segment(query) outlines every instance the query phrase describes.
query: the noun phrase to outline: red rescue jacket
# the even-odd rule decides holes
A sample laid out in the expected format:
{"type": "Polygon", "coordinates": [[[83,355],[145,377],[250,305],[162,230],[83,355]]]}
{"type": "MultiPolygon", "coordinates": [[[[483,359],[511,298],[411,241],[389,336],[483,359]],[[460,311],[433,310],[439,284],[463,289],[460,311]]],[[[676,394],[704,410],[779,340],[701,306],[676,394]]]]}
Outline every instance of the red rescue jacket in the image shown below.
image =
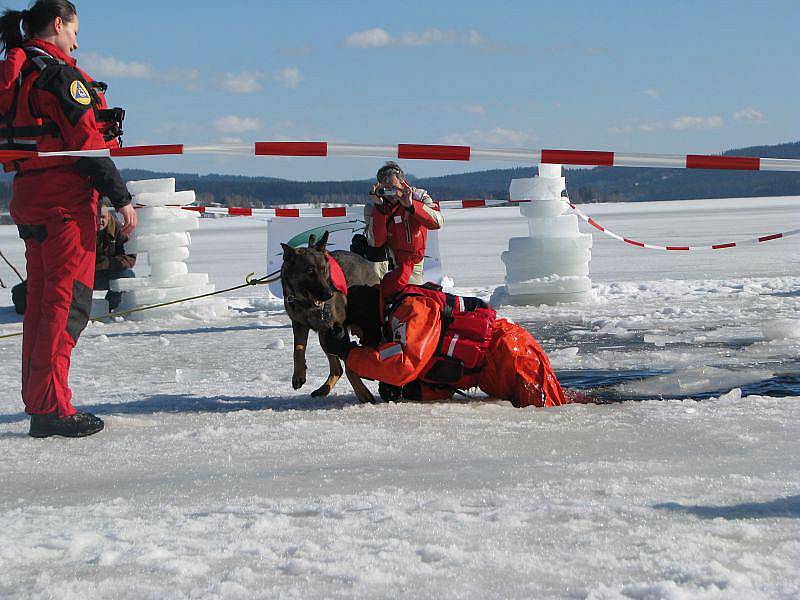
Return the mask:
{"type": "MultiPolygon", "coordinates": [[[[10,50],[0,73],[0,148],[10,150],[36,150],[42,152],[73,150],[105,149],[119,146],[119,127],[108,120],[113,110],[122,113],[121,109],[108,109],[103,93],[105,85],[95,81],[77,67],[75,59],[48,42],[34,39],[26,42],[23,48],[10,50]]],[[[57,210],[66,215],[96,211],[97,190],[108,196],[117,208],[128,203],[129,195],[111,159],[64,157],[36,157],[3,164],[6,171],[18,171],[14,183],[14,194],[10,209],[15,221],[20,224],[44,223],[57,210]]]]}
{"type": "MultiPolygon", "coordinates": [[[[447,294],[429,284],[425,286],[405,285],[401,269],[389,274],[381,285],[381,312],[384,316],[384,339],[389,340],[376,348],[354,348],[347,357],[347,368],[363,377],[379,380],[392,385],[402,386],[418,379],[432,384],[464,389],[476,386],[492,336],[496,315],[495,311],[476,298],[468,298],[447,294]]],[[[409,262],[403,270],[408,271],[409,262]]]]}
{"type": "Polygon", "coordinates": [[[386,202],[374,205],[372,210],[371,223],[374,246],[379,247],[387,244],[393,254],[397,264],[408,262],[416,264],[423,260],[426,246],[428,229],[440,229],[443,221],[440,211],[425,190],[412,188],[412,205],[408,209],[398,203],[393,205],[386,202]]]}

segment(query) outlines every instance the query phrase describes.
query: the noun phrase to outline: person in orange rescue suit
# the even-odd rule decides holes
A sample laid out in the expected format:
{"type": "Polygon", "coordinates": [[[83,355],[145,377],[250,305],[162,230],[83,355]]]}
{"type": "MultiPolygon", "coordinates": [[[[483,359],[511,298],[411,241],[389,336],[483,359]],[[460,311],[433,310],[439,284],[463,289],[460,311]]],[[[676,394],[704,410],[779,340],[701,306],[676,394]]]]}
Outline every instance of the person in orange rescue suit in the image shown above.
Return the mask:
{"type": "Polygon", "coordinates": [[[444,219],[439,209],[427,191],[413,187],[406,181],[404,172],[396,162],[388,162],[377,171],[376,182],[372,186],[370,193],[371,202],[365,206],[366,235],[368,245],[366,257],[374,261],[376,270],[381,277],[385,276],[389,268],[389,258],[395,267],[407,262],[413,265],[410,283],[419,284],[423,283],[424,261],[428,230],[438,230],[444,225],[444,219]],[[384,255],[388,249],[389,256],[384,255]]]}
{"type": "Polygon", "coordinates": [[[563,390],[544,351],[530,333],[520,326],[497,317],[495,311],[478,298],[462,297],[447,294],[431,283],[421,286],[407,284],[411,266],[407,263],[386,276],[379,287],[353,286],[348,290],[347,324],[361,342],[361,347],[355,346],[345,337],[334,340],[334,351],[346,360],[346,368],[364,378],[379,380],[382,398],[389,400],[449,400],[456,391],[478,387],[491,397],[508,400],[516,407],[551,407],[573,402],[593,402],[591,398],[581,393],[563,390]]]}
{"type": "Polygon", "coordinates": [[[110,157],[40,157],[25,151],[51,152],[55,151],[102,150],[118,147],[124,110],[107,108],[103,93],[107,87],[80,70],[71,54],[77,47],[79,20],[74,4],[66,0],[37,0],[27,11],[6,10],[0,18],[0,44],[7,54],[0,72],[0,154],[6,171],[15,171],[10,212],[25,243],[28,282],[27,303],[23,324],[22,365],[22,398],[31,420],[29,434],[34,437],[57,435],[76,437],[90,435],[103,429],[103,421],[92,414],[75,410],[68,380],[71,353],[89,318],[95,265],[98,193],[109,198],[123,219],[122,234],[129,235],[138,222],[125,185],[110,157]]]}

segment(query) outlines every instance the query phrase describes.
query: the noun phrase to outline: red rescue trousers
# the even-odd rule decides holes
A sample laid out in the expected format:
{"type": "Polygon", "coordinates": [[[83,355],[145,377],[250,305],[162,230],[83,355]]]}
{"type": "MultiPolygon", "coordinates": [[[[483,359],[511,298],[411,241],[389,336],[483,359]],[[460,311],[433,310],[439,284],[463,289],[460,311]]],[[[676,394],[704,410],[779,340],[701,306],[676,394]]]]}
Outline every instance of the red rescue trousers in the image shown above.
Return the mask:
{"type": "MultiPolygon", "coordinates": [[[[511,323],[504,319],[497,319],[494,324],[491,341],[487,351],[486,362],[478,375],[477,384],[479,388],[491,397],[508,400],[516,407],[534,406],[539,407],[558,406],[576,401],[566,396],[552,368],[545,352],[531,334],[521,326],[511,323]]],[[[451,389],[435,388],[423,383],[421,400],[430,401],[450,399],[453,394],[451,389]]]]}
{"type": "Polygon", "coordinates": [[[568,403],[563,390],[552,368],[545,352],[531,334],[522,327],[499,318],[494,325],[491,343],[487,352],[486,363],[479,376],[479,387],[490,396],[507,399],[516,407],[534,406],[539,407],[559,406],[568,403]]]}
{"type": "Polygon", "coordinates": [[[56,411],[60,419],[76,413],[71,401],[72,395],[68,381],[71,354],[80,334],[88,323],[91,306],[95,264],[96,220],[91,212],[67,218],[58,210],[55,215],[44,224],[45,234],[25,239],[28,278],[27,303],[23,324],[22,375],[22,395],[27,414],[46,414],[56,411]]]}

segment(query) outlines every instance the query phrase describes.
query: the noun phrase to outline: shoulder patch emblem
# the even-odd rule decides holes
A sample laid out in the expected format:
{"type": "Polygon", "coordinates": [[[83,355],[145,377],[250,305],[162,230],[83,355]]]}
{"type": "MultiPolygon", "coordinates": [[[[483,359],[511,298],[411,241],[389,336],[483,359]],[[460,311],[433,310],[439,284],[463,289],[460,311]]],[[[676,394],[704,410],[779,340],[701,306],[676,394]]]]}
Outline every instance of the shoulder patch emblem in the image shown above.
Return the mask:
{"type": "Polygon", "coordinates": [[[82,105],[86,106],[91,103],[91,96],[83,83],[79,80],[74,80],[70,85],[70,94],[73,100],[82,105]]]}

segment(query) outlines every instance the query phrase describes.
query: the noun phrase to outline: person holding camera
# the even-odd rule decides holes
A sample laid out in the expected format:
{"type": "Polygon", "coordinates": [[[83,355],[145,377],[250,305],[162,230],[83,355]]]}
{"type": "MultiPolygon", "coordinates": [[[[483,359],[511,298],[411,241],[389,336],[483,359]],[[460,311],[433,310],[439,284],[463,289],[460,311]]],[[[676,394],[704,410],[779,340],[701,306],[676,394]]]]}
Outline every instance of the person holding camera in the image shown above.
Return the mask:
{"type": "Polygon", "coordinates": [[[393,264],[393,268],[397,268],[407,263],[413,265],[410,283],[419,284],[424,282],[423,272],[428,230],[440,229],[444,223],[443,216],[427,191],[413,187],[406,181],[404,172],[396,162],[388,162],[377,171],[376,181],[369,192],[372,203],[365,208],[366,234],[368,246],[366,256],[375,262],[378,273],[382,278],[389,270],[389,259],[393,264]]]}

